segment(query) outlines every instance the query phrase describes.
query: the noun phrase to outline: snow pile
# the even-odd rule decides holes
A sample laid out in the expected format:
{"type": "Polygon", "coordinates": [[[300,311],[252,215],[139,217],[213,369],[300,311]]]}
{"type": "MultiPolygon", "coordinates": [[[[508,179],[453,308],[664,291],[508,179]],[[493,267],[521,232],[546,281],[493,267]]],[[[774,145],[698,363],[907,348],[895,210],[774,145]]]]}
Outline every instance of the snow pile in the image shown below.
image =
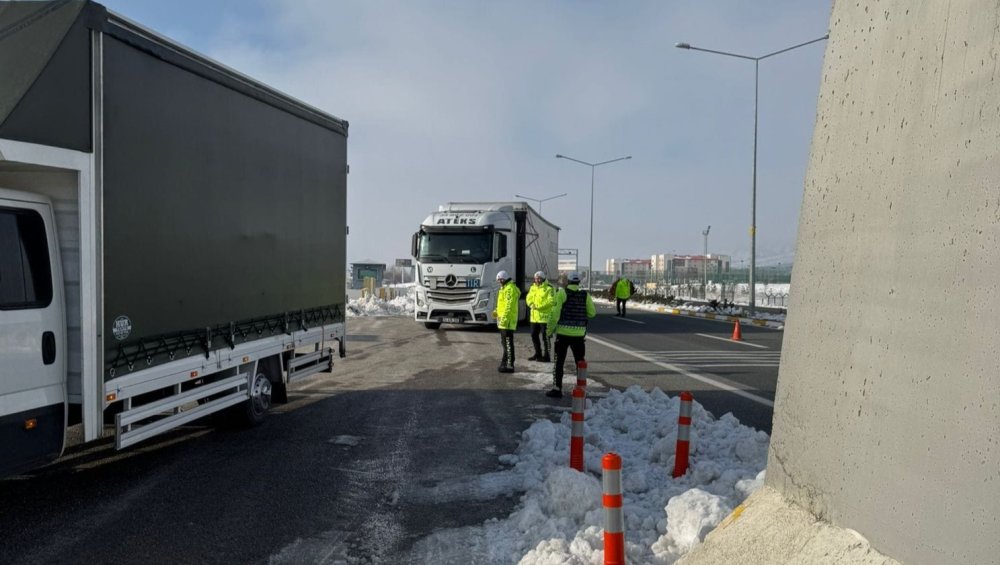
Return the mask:
{"type": "MultiPolygon", "coordinates": [[[[743,317],[749,317],[749,313],[746,307],[737,305],[735,306],[722,307],[715,309],[708,305],[703,303],[685,303],[678,305],[666,307],[683,311],[690,311],[702,313],[713,313],[721,315],[743,317]]],[[[761,311],[757,311],[752,317],[756,319],[784,322],[786,317],[785,313],[773,313],[761,311]]],[[[647,310],[656,310],[664,305],[640,303],[636,303],[636,307],[647,310]]]]}
{"type": "Polygon", "coordinates": [[[385,316],[414,316],[414,309],[413,296],[398,296],[390,300],[384,300],[374,296],[370,296],[349,300],[346,308],[348,317],[385,316]]]}
{"type": "Polygon", "coordinates": [[[506,519],[489,521],[479,527],[438,532],[414,546],[414,558],[430,557],[449,562],[545,564],[603,562],[603,509],[601,505],[601,458],[611,450],[621,455],[627,559],[632,563],[671,564],[702,541],[705,535],[763,482],[769,435],[741,425],[730,413],[717,419],[695,401],[691,434],[691,465],[685,477],[671,479],[680,400],[655,389],[648,393],[635,386],[622,392],[613,390],[596,404],[588,401],[585,429],[585,474],[569,469],[570,415],[564,412],[559,423],[539,419],[524,432],[516,452],[499,459],[513,468],[482,477],[482,487],[502,484],[525,492],[517,509],[506,519]]]}

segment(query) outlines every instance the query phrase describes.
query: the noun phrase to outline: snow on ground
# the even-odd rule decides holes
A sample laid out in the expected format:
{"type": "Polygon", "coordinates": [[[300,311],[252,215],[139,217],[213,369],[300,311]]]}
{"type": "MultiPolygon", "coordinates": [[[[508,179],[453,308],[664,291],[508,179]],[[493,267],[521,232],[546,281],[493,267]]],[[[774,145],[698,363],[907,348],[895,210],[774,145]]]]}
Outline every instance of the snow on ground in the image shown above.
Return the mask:
{"type": "MultiPolygon", "coordinates": [[[[668,305],[652,302],[643,302],[639,299],[630,299],[627,305],[628,309],[639,309],[649,311],[656,311],[660,308],[672,309],[702,313],[713,313],[727,316],[750,317],[749,312],[746,307],[740,306],[720,307],[716,309],[702,302],[684,302],[672,305],[668,305]]],[[[772,313],[758,310],[751,318],[757,319],[784,322],[786,318],[785,313],[772,313]]],[[[614,301],[606,298],[595,298],[594,301],[612,306],[616,305],[614,301]]]]}
{"type": "MultiPolygon", "coordinates": [[[[493,519],[478,526],[438,531],[413,545],[411,562],[479,563],[536,565],[551,564],[603,564],[603,509],[601,505],[601,459],[605,453],[614,452],[621,456],[627,558],[630,563],[670,564],[692,549],[745,498],[762,485],[770,436],[741,424],[730,413],[717,418],[695,401],[693,405],[690,468],[686,475],[672,479],[680,398],[668,396],[657,388],[647,392],[636,386],[623,391],[600,389],[587,402],[585,426],[585,473],[569,469],[570,415],[566,409],[557,421],[539,419],[521,434],[521,441],[514,453],[498,456],[503,469],[456,484],[452,482],[415,490],[408,495],[438,501],[489,500],[502,496],[521,496],[516,510],[507,518],[493,519]]],[[[413,315],[398,299],[388,302],[375,299],[351,300],[348,309],[356,315],[413,315]]],[[[525,388],[544,389],[551,378],[545,371],[515,373],[525,388]]]]}
{"type": "MultiPolygon", "coordinates": [[[[382,300],[375,296],[361,298],[349,300],[347,307],[348,317],[379,316],[412,316],[414,312],[413,297],[413,283],[386,287],[386,291],[396,293],[397,297],[390,300],[382,300]]],[[[749,313],[745,307],[737,305],[724,308],[714,309],[703,302],[690,301],[667,306],[663,304],[648,302],[643,302],[641,296],[637,296],[629,301],[628,308],[656,311],[660,308],[666,308],[703,313],[716,313],[722,315],[746,317],[749,313]]],[[[784,322],[786,314],[757,311],[753,317],[759,319],[784,322]]],[[[595,295],[595,301],[606,304],[614,305],[614,301],[595,295]]],[[[789,285],[772,285],[778,287],[786,287],[789,285]]],[[[787,295],[787,287],[783,290],[787,295]]]]}
{"type": "MultiPolygon", "coordinates": [[[[693,408],[691,467],[685,477],[672,479],[679,401],[656,389],[646,392],[636,386],[623,391],[612,390],[599,402],[588,401],[585,424],[584,473],[569,469],[570,413],[563,412],[558,422],[538,420],[523,432],[516,453],[499,456],[508,469],[478,477],[474,485],[463,484],[458,490],[473,500],[523,492],[517,509],[507,518],[487,521],[480,526],[440,531],[415,544],[411,557],[414,562],[517,563],[524,565],[603,563],[603,509],[601,505],[601,458],[609,451],[621,455],[627,559],[630,563],[671,564],[700,543],[701,539],[763,482],[769,436],[742,425],[729,414],[717,419],[695,401],[693,408]]],[[[448,499],[455,485],[441,485],[432,496],[448,499]]]]}
{"type": "Polygon", "coordinates": [[[414,304],[411,284],[410,288],[402,287],[393,290],[399,294],[391,300],[383,300],[374,295],[349,300],[346,307],[348,317],[399,316],[414,316],[414,304]]]}

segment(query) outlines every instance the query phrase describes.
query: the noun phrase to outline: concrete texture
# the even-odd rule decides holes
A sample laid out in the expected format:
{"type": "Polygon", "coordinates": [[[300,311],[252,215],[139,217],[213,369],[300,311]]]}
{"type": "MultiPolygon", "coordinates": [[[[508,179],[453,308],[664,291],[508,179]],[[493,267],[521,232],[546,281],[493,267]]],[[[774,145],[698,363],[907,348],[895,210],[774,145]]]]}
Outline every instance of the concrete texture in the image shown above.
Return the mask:
{"type": "Polygon", "coordinates": [[[1000,558],[1000,381],[998,373],[1000,242],[1000,83],[998,76],[1000,9],[995,1],[893,2],[835,2],[798,235],[790,305],[778,385],[767,484],[823,520],[859,531],[879,550],[906,563],[995,564],[1000,558]]]}
{"type": "Polygon", "coordinates": [[[899,563],[875,551],[861,535],[851,530],[833,527],[801,509],[787,504],[778,492],[768,487],[763,487],[752,495],[712,532],[707,537],[704,543],[678,561],[677,565],[713,565],[722,564],[759,565],[788,564],[895,565],[899,563]],[[754,543],[744,543],[751,539],[754,543]]]}
{"type": "Polygon", "coordinates": [[[848,553],[789,558],[782,545],[809,547],[822,532],[798,526],[790,537],[772,524],[800,520],[786,517],[796,505],[831,526],[858,531],[881,553],[908,564],[1000,564],[1000,375],[998,371],[1000,279],[1000,6],[997,1],[916,2],[892,0],[834,3],[803,203],[779,378],[766,484],[782,495],[769,510],[745,514],[738,522],[741,535],[714,533],[701,553],[733,558],[689,562],[854,563],[848,553]],[[772,557],[750,562],[743,557],[769,551],[772,557]]]}

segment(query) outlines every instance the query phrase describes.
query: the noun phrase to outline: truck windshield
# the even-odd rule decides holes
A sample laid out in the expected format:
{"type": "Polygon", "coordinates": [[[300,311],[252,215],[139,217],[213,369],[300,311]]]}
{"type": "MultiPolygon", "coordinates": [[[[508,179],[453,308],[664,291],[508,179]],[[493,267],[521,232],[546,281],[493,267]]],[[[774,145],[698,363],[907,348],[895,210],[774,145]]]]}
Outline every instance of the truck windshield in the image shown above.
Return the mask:
{"type": "Polygon", "coordinates": [[[455,232],[451,233],[433,232],[423,232],[420,237],[418,261],[427,263],[440,262],[481,264],[492,261],[492,232],[455,232]]]}

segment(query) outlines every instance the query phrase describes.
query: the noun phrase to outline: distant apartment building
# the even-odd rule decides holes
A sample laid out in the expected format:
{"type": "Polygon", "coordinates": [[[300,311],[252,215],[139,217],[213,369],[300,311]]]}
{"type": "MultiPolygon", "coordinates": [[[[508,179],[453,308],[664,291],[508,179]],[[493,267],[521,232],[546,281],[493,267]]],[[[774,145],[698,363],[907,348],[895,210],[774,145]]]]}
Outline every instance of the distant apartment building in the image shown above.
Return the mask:
{"type": "Polygon", "coordinates": [[[731,257],[727,255],[689,255],[659,254],[652,256],[649,262],[652,276],[660,279],[674,281],[697,281],[704,280],[706,273],[709,280],[715,275],[729,272],[731,267],[731,257]]]}
{"type": "Polygon", "coordinates": [[[610,259],[606,261],[605,270],[610,274],[617,276],[624,276],[631,279],[640,280],[646,280],[650,278],[651,272],[651,261],[644,259],[610,259]]]}

